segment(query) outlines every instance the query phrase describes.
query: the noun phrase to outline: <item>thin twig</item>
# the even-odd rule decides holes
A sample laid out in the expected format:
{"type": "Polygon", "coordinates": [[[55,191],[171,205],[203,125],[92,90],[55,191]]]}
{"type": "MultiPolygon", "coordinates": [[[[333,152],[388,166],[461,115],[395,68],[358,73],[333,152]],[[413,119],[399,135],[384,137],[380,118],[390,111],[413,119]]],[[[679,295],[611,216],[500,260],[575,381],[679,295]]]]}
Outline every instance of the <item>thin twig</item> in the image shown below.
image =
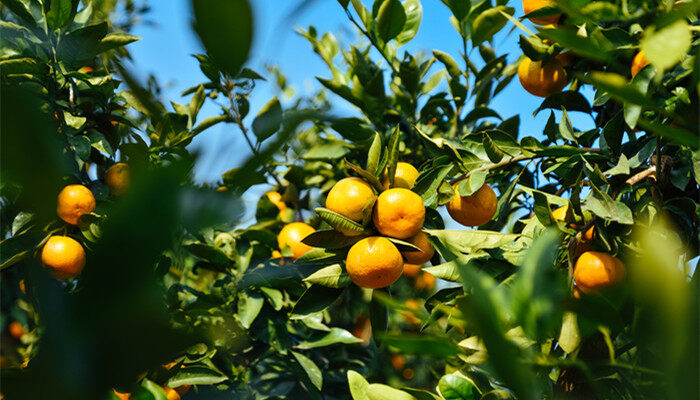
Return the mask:
{"type": "Polygon", "coordinates": [[[358,23],[352,15],[350,11],[346,8],[345,10],[346,14],[350,20],[357,28],[363,35],[369,39],[371,44],[375,47],[382,57],[386,60],[394,75],[398,76],[399,72],[380,47],[373,36],[358,23]]]}

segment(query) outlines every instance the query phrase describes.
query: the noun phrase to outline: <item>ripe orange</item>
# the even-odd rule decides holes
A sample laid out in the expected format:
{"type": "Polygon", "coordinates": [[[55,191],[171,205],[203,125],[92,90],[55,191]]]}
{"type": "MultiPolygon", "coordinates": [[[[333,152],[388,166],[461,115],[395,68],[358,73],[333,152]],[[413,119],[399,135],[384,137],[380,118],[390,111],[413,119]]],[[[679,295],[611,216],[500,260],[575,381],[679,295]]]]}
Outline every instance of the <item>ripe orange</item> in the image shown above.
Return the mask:
{"type": "Polygon", "coordinates": [[[423,272],[415,281],[415,288],[419,290],[423,290],[430,291],[435,288],[436,280],[435,276],[427,272],[423,272]]]}
{"type": "Polygon", "coordinates": [[[423,232],[421,232],[406,240],[417,247],[422,251],[406,251],[402,252],[406,263],[418,265],[422,265],[429,261],[433,256],[435,252],[435,248],[429,240],[427,235],[423,232]]]}
{"type": "Polygon", "coordinates": [[[407,368],[402,371],[402,377],[407,380],[408,380],[412,379],[415,375],[414,370],[410,368],[407,368]]]}
{"type": "Polygon", "coordinates": [[[606,253],[591,251],[582,254],[576,262],[574,269],[574,278],[577,288],[584,293],[594,293],[606,288],[620,283],[625,279],[626,273],[626,269],[620,260],[606,253]]]}
{"type": "Polygon", "coordinates": [[[129,400],[130,398],[130,393],[123,393],[119,392],[115,389],[113,389],[115,395],[121,400],[129,400]]]}
{"type": "Polygon", "coordinates": [[[224,192],[228,191],[228,188],[224,186],[221,186],[216,189],[217,192],[224,192]]]}
{"type": "Polygon", "coordinates": [[[363,341],[362,345],[366,346],[369,345],[372,333],[372,329],[370,319],[364,314],[360,314],[355,321],[352,334],[363,341]]]}
{"type": "Polygon", "coordinates": [[[289,246],[295,260],[307,252],[313,248],[301,242],[304,238],[315,231],[315,229],[306,223],[300,222],[294,222],[284,226],[278,236],[278,244],[281,251],[285,246],[289,246]]]}
{"type": "Polygon", "coordinates": [[[68,223],[73,225],[77,225],[79,217],[85,214],[91,213],[94,209],[96,204],[95,199],[91,191],[85,186],[77,184],[65,186],[58,195],[57,204],[57,213],[59,217],[68,223]]]}
{"type": "Polygon", "coordinates": [[[649,64],[649,60],[645,57],[645,52],[643,51],[639,51],[635,56],[633,59],[631,67],[631,74],[633,78],[642,68],[649,64]]]}
{"type": "Polygon", "coordinates": [[[280,251],[278,250],[274,250],[273,249],[271,258],[274,259],[278,259],[283,257],[280,251]]]}
{"type": "MultiPolygon", "coordinates": [[[[523,10],[525,14],[526,14],[553,4],[552,0],[523,0],[523,10]]],[[[529,18],[531,22],[540,25],[556,24],[560,18],[560,14],[549,16],[544,17],[529,18]]]]}
{"type": "Polygon", "coordinates": [[[51,268],[53,276],[58,279],[68,279],[77,276],[82,270],[85,264],[86,256],[84,249],[76,240],[66,236],[51,236],[42,249],[41,258],[43,264],[51,268]]]}
{"type": "Polygon", "coordinates": [[[385,191],[380,194],[377,200],[374,211],[373,218],[374,225],[381,234],[400,239],[407,239],[419,233],[423,225],[425,218],[425,208],[421,197],[415,193],[405,188],[393,188],[385,191]]]}
{"type": "Polygon", "coordinates": [[[395,282],[401,275],[403,271],[403,261],[401,254],[393,243],[386,238],[382,237],[369,237],[360,240],[351,247],[346,258],[346,269],[352,281],[360,287],[376,289],[388,286],[395,282]]]}
{"type": "Polygon", "coordinates": [[[266,193],[267,198],[281,211],[283,211],[288,208],[286,203],[282,200],[282,195],[278,192],[272,191],[266,193]]]}
{"type": "Polygon", "coordinates": [[[15,321],[12,321],[8,326],[8,330],[11,336],[16,339],[19,339],[24,335],[25,331],[23,327],[19,322],[15,321]]]}
{"type": "Polygon", "coordinates": [[[109,189],[110,193],[115,196],[120,196],[126,193],[130,185],[130,173],[129,166],[125,163],[117,163],[109,168],[106,172],[104,180],[109,189]]]}
{"type": "Polygon", "coordinates": [[[408,263],[404,263],[404,269],[403,273],[405,277],[413,278],[417,277],[421,269],[421,265],[410,264],[408,263]]]}
{"type": "Polygon", "coordinates": [[[401,370],[404,368],[405,364],[405,357],[401,354],[395,354],[391,356],[391,361],[392,367],[396,370],[401,370]]]}
{"type": "Polygon", "coordinates": [[[93,68],[89,66],[84,66],[79,69],[78,72],[85,74],[87,74],[95,71],[94,68],[93,68]]]}
{"type": "MultiPolygon", "coordinates": [[[[393,187],[396,187],[410,189],[414,186],[417,179],[418,179],[419,173],[415,167],[408,163],[402,162],[398,162],[396,168],[394,176],[394,182],[393,187]]],[[[388,171],[385,171],[384,175],[383,184],[385,188],[390,188],[390,182],[389,178],[388,171]]]]}
{"type": "MultiPolygon", "coordinates": [[[[564,221],[565,219],[568,208],[568,204],[563,206],[559,207],[552,212],[553,218],[557,221],[564,221]]],[[[594,236],[594,232],[595,228],[592,226],[583,234],[583,238],[588,241],[592,240],[594,236]]],[[[570,226],[576,228],[575,224],[570,226]]]]}
{"type": "Polygon", "coordinates": [[[401,313],[406,320],[410,323],[416,325],[422,321],[414,314],[414,311],[418,311],[420,309],[420,305],[416,299],[407,299],[404,304],[409,310],[405,310],[401,313]]]}
{"type": "Polygon", "coordinates": [[[555,56],[555,59],[559,61],[560,62],[562,66],[567,67],[572,65],[576,62],[577,58],[575,54],[573,52],[569,51],[565,51],[555,56]]]}
{"type": "MultiPolygon", "coordinates": [[[[326,208],[356,222],[361,223],[369,215],[376,200],[376,196],[371,186],[363,180],[355,177],[341,179],[332,187],[327,196],[325,204],[326,208]]],[[[359,235],[361,232],[342,230],[344,234],[350,236],[359,235]]]]}
{"type": "Polygon", "coordinates": [[[181,396],[183,396],[191,389],[191,385],[183,385],[176,388],[175,387],[175,391],[181,396]]]}
{"type": "Polygon", "coordinates": [[[567,84],[567,75],[561,63],[556,58],[549,61],[543,65],[541,61],[533,61],[526,57],[518,67],[518,77],[523,88],[530,93],[536,96],[543,97],[547,97],[555,93],[561,92],[567,84]]]}
{"type": "Polygon", "coordinates": [[[458,191],[458,182],[453,187],[455,195],[446,206],[449,214],[455,221],[465,226],[479,226],[485,224],[491,220],[495,214],[498,201],[495,193],[491,187],[485,184],[470,196],[461,196],[458,191]]]}
{"type": "Polygon", "coordinates": [[[175,390],[167,386],[162,388],[166,395],[167,400],[180,400],[181,397],[179,393],[175,390]]]}

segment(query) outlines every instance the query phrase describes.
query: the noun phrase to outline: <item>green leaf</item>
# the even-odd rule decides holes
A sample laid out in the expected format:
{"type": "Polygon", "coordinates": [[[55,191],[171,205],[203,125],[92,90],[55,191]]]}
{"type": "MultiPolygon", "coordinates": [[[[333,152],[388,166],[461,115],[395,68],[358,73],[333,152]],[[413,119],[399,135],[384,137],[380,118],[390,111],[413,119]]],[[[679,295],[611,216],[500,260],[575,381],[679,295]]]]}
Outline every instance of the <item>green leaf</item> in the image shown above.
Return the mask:
{"type": "Polygon", "coordinates": [[[386,385],[380,384],[369,384],[367,388],[367,395],[369,400],[417,400],[415,397],[405,392],[391,387],[386,385]]]}
{"type": "Polygon", "coordinates": [[[280,129],[282,121],[282,116],[283,112],[279,101],[277,97],[274,97],[263,107],[253,121],[252,126],[253,131],[260,142],[264,141],[280,129]]]}
{"type": "Polygon", "coordinates": [[[456,19],[461,21],[465,17],[466,17],[470,10],[471,6],[471,2],[468,0],[441,0],[450,10],[452,12],[456,19]]]}
{"type": "Polygon", "coordinates": [[[456,344],[446,337],[431,336],[424,334],[419,335],[409,334],[396,335],[390,334],[380,335],[382,344],[394,347],[407,354],[419,354],[425,356],[431,356],[441,358],[451,357],[457,354],[459,350],[456,344]]]}
{"type": "Polygon", "coordinates": [[[578,347],[581,342],[581,335],[579,331],[577,319],[577,315],[572,312],[564,312],[560,334],[558,339],[558,343],[562,350],[568,354],[572,353],[578,347]]]}
{"type": "Polygon", "coordinates": [[[458,186],[458,191],[461,196],[470,196],[478,190],[485,184],[485,180],[489,172],[485,170],[480,170],[472,173],[465,179],[460,182],[458,186]]]}
{"type": "Polygon", "coordinates": [[[175,388],[185,385],[214,385],[222,382],[228,379],[221,371],[202,365],[195,365],[178,369],[177,373],[168,379],[167,384],[168,387],[175,388]]]}
{"type": "Polygon", "coordinates": [[[640,42],[641,49],[645,52],[645,56],[650,62],[654,66],[661,71],[665,71],[673,66],[685,56],[690,48],[692,40],[692,35],[688,23],[684,20],[679,20],[674,23],[663,28],[657,31],[653,25],[649,27],[644,31],[644,36],[640,42]]]}
{"type": "Polygon", "coordinates": [[[697,135],[682,128],[673,127],[667,124],[662,124],[644,120],[637,121],[641,127],[648,131],[650,131],[656,135],[667,138],[675,142],[689,147],[694,150],[700,149],[699,139],[697,135]]]}
{"type": "Polygon", "coordinates": [[[457,266],[461,264],[466,264],[473,259],[483,258],[489,256],[485,253],[474,253],[476,254],[460,255],[457,257],[457,261],[453,260],[436,266],[423,268],[423,271],[430,273],[437,278],[453,282],[461,282],[461,277],[457,266]]]}
{"type": "Polygon", "coordinates": [[[136,41],[141,40],[141,37],[135,36],[127,33],[121,32],[114,32],[116,33],[111,33],[104,37],[99,43],[97,47],[97,52],[101,53],[124,46],[131,43],[136,41]]]}
{"type": "Polygon", "coordinates": [[[191,135],[194,136],[215,125],[222,122],[227,121],[228,117],[224,115],[220,116],[212,117],[207,118],[200,123],[191,130],[191,135]]]}
{"type": "Polygon", "coordinates": [[[423,13],[422,6],[419,0],[404,0],[402,3],[406,16],[406,21],[401,32],[399,34],[395,39],[397,46],[401,46],[406,44],[412,40],[418,32],[421,22],[423,13]]]}
{"type": "Polygon", "coordinates": [[[71,22],[76,13],[79,2],[79,0],[44,0],[45,19],[49,27],[53,29],[58,29],[66,25],[71,22]]]}
{"type": "Polygon", "coordinates": [[[239,297],[237,305],[238,311],[236,315],[242,326],[249,330],[251,325],[260,312],[263,306],[264,300],[260,295],[253,293],[242,293],[239,297]]]}
{"type": "Polygon", "coordinates": [[[33,218],[34,214],[26,212],[19,212],[14,219],[12,223],[11,233],[12,237],[18,235],[23,228],[27,227],[27,225],[33,218]]]}
{"type": "Polygon", "coordinates": [[[324,310],[332,304],[340,295],[344,289],[340,288],[330,288],[319,285],[313,285],[308,288],[294,305],[290,319],[298,319],[303,318],[308,315],[317,313],[324,310]]]}
{"type": "Polygon", "coordinates": [[[337,140],[336,140],[318,144],[314,146],[301,157],[306,160],[320,160],[339,159],[345,156],[350,151],[344,141],[337,140]]]}
{"type": "Polygon", "coordinates": [[[63,37],[56,47],[56,52],[58,57],[71,65],[79,66],[92,61],[97,53],[100,41],[108,34],[108,26],[105,21],[100,23],[79,28],[72,31],[63,37]]]}
{"type": "Polygon", "coordinates": [[[68,141],[71,147],[82,161],[86,162],[89,160],[91,151],[91,143],[88,137],[81,135],[70,137],[69,136],[68,141]]]}
{"type": "Polygon", "coordinates": [[[31,14],[27,9],[23,1],[19,0],[2,0],[2,4],[6,7],[21,20],[26,24],[31,26],[35,26],[36,22],[31,14]]]}
{"type": "Polygon", "coordinates": [[[433,50],[433,56],[444,65],[448,73],[451,77],[455,77],[461,75],[461,71],[455,60],[448,54],[437,50],[433,50]]]}
{"type": "Polygon", "coordinates": [[[566,110],[567,109],[563,109],[563,114],[559,124],[559,132],[562,137],[567,140],[572,142],[577,143],[573,127],[569,119],[566,110]]]}
{"type": "Polygon", "coordinates": [[[592,109],[587,99],[580,93],[577,91],[567,90],[565,91],[548,96],[541,104],[533,114],[535,116],[541,111],[545,109],[552,109],[561,110],[565,109],[568,111],[578,111],[590,114],[592,109]]]}
{"type": "Polygon", "coordinates": [[[634,222],[631,210],[623,203],[614,200],[608,195],[600,190],[595,186],[591,185],[591,192],[582,205],[583,208],[591,212],[597,216],[606,220],[614,221],[623,224],[630,225],[634,222]]]}
{"type": "Polygon", "coordinates": [[[625,155],[621,154],[616,166],[604,172],[605,175],[629,175],[630,171],[629,161],[625,155]]]}
{"type": "Polygon", "coordinates": [[[154,400],[168,400],[163,389],[159,385],[152,381],[146,378],[141,381],[141,386],[152,395],[154,400]]]}
{"type": "Polygon", "coordinates": [[[331,328],[331,331],[318,340],[312,341],[302,341],[295,347],[305,350],[327,346],[340,343],[349,344],[361,343],[362,340],[352,335],[351,333],[344,329],[338,328],[331,328]]]}
{"type": "Polygon", "coordinates": [[[488,41],[505,26],[508,20],[508,19],[500,13],[502,12],[512,16],[515,12],[514,8],[501,5],[486,10],[478,15],[475,19],[472,25],[472,30],[471,37],[473,45],[477,45],[483,42],[488,41]]]}
{"type": "Polygon", "coordinates": [[[367,389],[369,384],[364,377],[355,371],[351,370],[348,370],[347,375],[349,386],[350,392],[353,400],[369,400],[367,393],[367,389]]]}
{"type": "MultiPolygon", "coordinates": [[[[383,191],[384,187],[382,183],[376,178],[375,174],[373,174],[368,171],[366,171],[348,161],[349,160],[345,159],[345,164],[359,175],[371,185],[379,192],[383,191]]],[[[377,170],[378,175],[381,171],[377,170]]]]}
{"type": "Polygon", "coordinates": [[[344,272],[340,264],[334,264],[320,269],[304,279],[304,282],[334,288],[339,288],[347,286],[350,282],[348,274],[344,272]]]}
{"type": "Polygon", "coordinates": [[[328,209],[319,207],[314,210],[319,216],[323,220],[336,229],[351,231],[356,232],[364,232],[364,227],[357,222],[351,220],[342,215],[328,209]]]}
{"type": "Polygon", "coordinates": [[[359,238],[356,236],[351,237],[343,235],[344,234],[336,230],[320,230],[310,234],[303,239],[302,240],[303,243],[313,247],[317,247],[331,249],[335,249],[347,247],[355,243],[359,238]]]}
{"type": "Polygon", "coordinates": [[[230,0],[226,1],[212,0],[191,0],[194,17],[194,27],[210,57],[217,64],[227,73],[232,76],[236,76],[247,59],[253,36],[253,17],[251,8],[247,0],[230,0]]]}
{"type": "Polygon", "coordinates": [[[646,94],[641,92],[638,88],[631,86],[625,78],[619,74],[607,72],[594,71],[584,75],[579,75],[580,79],[585,82],[592,85],[598,89],[604,91],[612,97],[620,101],[628,103],[635,104],[647,107],[653,107],[654,103],[646,94]]]}
{"type": "Polygon", "coordinates": [[[576,30],[565,28],[560,28],[556,29],[549,29],[541,30],[538,35],[551,40],[561,45],[562,47],[570,49],[576,53],[587,58],[604,62],[608,62],[612,60],[611,52],[614,48],[614,45],[602,35],[590,35],[586,37],[578,35],[576,30]]]}
{"type": "Polygon", "coordinates": [[[380,171],[378,171],[378,168],[381,156],[382,147],[381,140],[381,136],[379,133],[375,132],[373,140],[369,150],[367,158],[366,171],[373,176],[377,176],[380,171]]]}
{"type": "Polygon", "coordinates": [[[7,268],[30,256],[45,236],[38,232],[34,232],[30,230],[18,235],[0,241],[0,270],[7,268]]]}
{"type": "MultiPolygon", "coordinates": [[[[638,72],[632,79],[631,86],[637,89],[644,94],[648,94],[648,88],[655,71],[652,67],[647,67],[638,72]]],[[[642,108],[640,105],[625,103],[624,106],[624,118],[628,126],[634,129],[642,112],[642,108]]]]}
{"type": "Polygon", "coordinates": [[[439,380],[438,387],[439,392],[445,400],[472,400],[474,397],[474,386],[472,382],[457,372],[444,376],[439,380]]]}
{"type": "Polygon", "coordinates": [[[401,33],[406,22],[407,18],[404,8],[399,0],[382,0],[377,16],[377,24],[376,26],[379,37],[385,42],[387,42],[401,33]]]}
{"type": "Polygon", "coordinates": [[[315,363],[310,359],[304,355],[300,353],[292,351],[291,353],[302,367],[303,368],[312,384],[319,390],[323,389],[322,388],[323,379],[321,371],[315,363]]]}
{"type": "Polygon", "coordinates": [[[491,249],[500,247],[517,239],[521,235],[515,234],[510,234],[498,232],[481,230],[471,230],[467,231],[453,230],[424,230],[425,233],[438,239],[446,245],[458,251],[465,253],[473,253],[480,249],[491,249]]]}

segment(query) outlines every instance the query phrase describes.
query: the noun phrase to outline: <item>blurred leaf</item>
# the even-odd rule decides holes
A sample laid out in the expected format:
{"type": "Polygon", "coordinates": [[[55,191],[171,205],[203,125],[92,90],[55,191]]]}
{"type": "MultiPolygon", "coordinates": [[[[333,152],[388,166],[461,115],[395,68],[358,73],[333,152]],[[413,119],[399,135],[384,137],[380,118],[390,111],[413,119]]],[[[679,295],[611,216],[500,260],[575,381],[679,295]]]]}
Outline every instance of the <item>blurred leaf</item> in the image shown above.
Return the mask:
{"type": "Polygon", "coordinates": [[[260,295],[253,293],[243,293],[239,295],[237,306],[237,311],[236,315],[243,327],[249,329],[251,325],[262,309],[264,301],[260,295]]]}
{"type": "Polygon", "coordinates": [[[382,0],[377,16],[377,33],[382,40],[386,42],[394,38],[402,32],[407,19],[406,13],[403,6],[399,0],[382,0]]]}
{"type": "Polygon", "coordinates": [[[329,345],[341,343],[346,344],[362,343],[361,339],[357,338],[345,329],[337,328],[331,328],[330,332],[319,339],[314,341],[302,341],[295,347],[306,350],[316,348],[329,346],[329,345]]]}
{"type": "Polygon", "coordinates": [[[11,266],[19,262],[23,259],[31,255],[36,248],[43,239],[45,235],[40,232],[28,231],[21,234],[0,241],[0,270],[11,266]]]}
{"type": "Polygon", "coordinates": [[[293,319],[298,319],[308,315],[322,311],[332,304],[340,295],[344,289],[342,288],[331,288],[319,285],[311,285],[304,293],[294,305],[290,318],[293,319]]]}
{"type": "Polygon", "coordinates": [[[673,127],[666,124],[662,124],[655,122],[643,120],[639,120],[639,125],[646,130],[650,131],[659,136],[667,138],[678,143],[689,147],[694,150],[697,150],[700,146],[698,142],[698,136],[682,128],[673,127]]]}
{"type": "Polygon", "coordinates": [[[558,343],[562,350],[568,354],[572,353],[573,351],[577,349],[581,342],[581,335],[579,331],[577,319],[577,315],[572,312],[565,312],[563,316],[563,320],[560,333],[558,340],[558,343]]]}
{"type": "Polygon", "coordinates": [[[253,16],[248,0],[229,0],[224,2],[216,0],[191,0],[194,17],[194,27],[209,55],[225,72],[232,76],[236,76],[247,59],[253,36],[253,16]]]}
{"type": "Polygon", "coordinates": [[[579,36],[576,31],[566,28],[560,28],[556,29],[544,29],[537,34],[545,38],[553,41],[559,44],[563,47],[571,50],[580,55],[590,59],[604,62],[611,61],[612,57],[610,53],[614,47],[612,43],[601,35],[586,37],[579,36]]]}
{"type": "Polygon", "coordinates": [[[333,141],[329,141],[324,143],[320,143],[310,148],[307,152],[302,155],[302,158],[308,160],[318,160],[339,159],[345,156],[349,151],[345,142],[337,140],[333,141]]]}
{"type": "Polygon", "coordinates": [[[438,387],[440,393],[445,400],[470,400],[474,398],[474,387],[473,383],[458,373],[453,373],[451,374],[445,375],[439,380],[438,387]]]}
{"type": "Polygon", "coordinates": [[[490,41],[494,35],[502,29],[509,20],[500,13],[502,12],[512,16],[515,12],[514,8],[500,5],[493,8],[491,8],[479,14],[474,20],[472,27],[471,37],[473,45],[477,45],[485,41],[490,41]]]}
{"type": "Polygon", "coordinates": [[[592,71],[585,75],[579,75],[580,79],[586,83],[590,84],[600,90],[604,91],[612,97],[623,102],[649,107],[653,107],[654,103],[645,93],[641,92],[638,88],[631,86],[623,76],[609,72],[592,71]]]}
{"type": "Polygon", "coordinates": [[[459,351],[457,345],[447,338],[434,336],[405,334],[399,335],[385,334],[380,336],[380,340],[382,344],[394,347],[407,354],[418,354],[440,358],[444,358],[456,355],[459,351]]]}
{"type": "MultiPolygon", "coordinates": [[[[647,94],[649,85],[654,74],[654,69],[650,67],[644,68],[635,75],[632,79],[631,86],[637,89],[642,93],[647,94]]],[[[624,118],[628,126],[632,128],[636,126],[638,118],[640,117],[643,108],[639,105],[624,103],[624,118]]]]}
{"type": "Polygon", "coordinates": [[[364,377],[355,371],[351,370],[348,370],[347,375],[349,386],[350,392],[353,400],[370,400],[367,394],[367,389],[369,384],[364,377]]]}
{"type": "Polygon", "coordinates": [[[692,36],[689,25],[683,20],[679,20],[674,23],[664,27],[657,31],[653,25],[645,30],[644,36],[640,42],[641,49],[645,52],[645,56],[655,67],[661,71],[666,70],[675,65],[682,57],[686,55],[691,46],[692,36]]]}
{"type": "Polygon", "coordinates": [[[405,392],[391,387],[386,385],[380,384],[368,384],[366,392],[369,400],[417,400],[415,397],[405,392]]]}
{"type": "Polygon", "coordinates": [[[221,371],[200,365],[193,365],[178,369],[177,373],[168,379],[167,384],[168,387],[175,388],[185,385],[214,385],[222,382],[228,379],[221,371]]]}
{"type": "Polygon", "coordinates": [[[121,32],[108,33],[103,39],[101,39],[97,47],[97,52],[101,53],[124,46],[131,43],[142,39],[137,36],[131,35],[127,33],[121,32]]]}
{"type": "Polygon", "coordinates": [[[279,101],[277,97],[274,97],[263,107],[253,121],[252,126],[253,131],[260,142],[263,141],[271,136],[280,129],[282,121],[282,109],[279,101]]]}
{"type": "Polygon", "coordinates": [[[53,29],[57,29],[62,27],[71,22],[76,12],[80,0],[44,0],[45,19],[49,27],[53,29]]]}
{"type": "Polygon", "coordinates": [[[402,3],[406,16],[406,21],[403,26],[402,30],[395,39],[397,46],[401,46],[406,44],[414,38],[418,31],[421,23],[423,11],[422,10],[422,6],[419,0],[404,0],[402,3]]]}

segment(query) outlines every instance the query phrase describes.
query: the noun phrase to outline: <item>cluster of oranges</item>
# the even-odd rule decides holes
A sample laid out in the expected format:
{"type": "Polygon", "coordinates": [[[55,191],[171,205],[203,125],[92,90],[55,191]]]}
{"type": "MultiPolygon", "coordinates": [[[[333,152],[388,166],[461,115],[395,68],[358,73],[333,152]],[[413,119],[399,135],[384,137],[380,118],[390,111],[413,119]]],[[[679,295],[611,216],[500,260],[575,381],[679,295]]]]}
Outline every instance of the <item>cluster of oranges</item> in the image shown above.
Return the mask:
{"type": "MultiPolygon", "coordinates": [[[[69,279],[78,275],[85,266],[86,254],[81,244],[73,238],[63,235],[55,235],[48,238],[41,251],[41,260],[44,265],[50,268],[53,275],[58,279],[69,279]]],[[[57,214],[62,220],[71,225],[78,225],[80,217],[94,211],[97,202],[89,188],[79,184],[71,184],[63,188],[57,197],[57,214]]],[[[116,196],[120,196],[126,193],[130,184],[130,176],[128,164],[118,163],[109,168],[105,173],[104,180],[111,193],[116,196]]]]}
{"type": "MultiPolygon", "coordinates": [[[[620,283],[626,278],[626,269],[623,263],[617,258],[609,254],[601,252],[593,251],[589,243],[595,236],[595,228],[591,227],[582,234],[582,243],[579,243],[575,252],[576,260],[573,273],[575,286],[574,295],[579,298],[582,292],[585,294],[596,293],[620,283]]],[[[568,206],[563,206],[554,210],[552,214],[555,220],[560,221],[564,221],[568,210],[568,206]]],[[[573,228],[578,228],[574,224],[573,228]]]]}
{"type": "MultiPolygon", "coordinates": [[[[520,82],[523,88],[530,93],[539,97],[547,97],[564,89],[568,83],[568,77],[565,68],[573,64],[574,58],[571,53],[567,51],[559,54],[553,58],[545,61],[534,61],[526,57],[520,64],[517,71],[520,82]]],[[[562,15],[556,15],[528,18],[533,24],[541,25],[543,29],[554,29],[562,15]]],[[[553,0],[523,0],[523,9],[526,14],[554,4],[553,0]]],[[[635,76],[641,69],[649,63],[643,51],[639,51],[633,59],[631,67],[631,76],[635,76]]]]}
{"type": "MultiPolygon", "coordinates": [[[[412,278],[416,278],[416,288],[430,290],[435,286],[435,277],[426,273],[420,273],[420,267],[431,259],[435,252],[434,246],[422,230],[425,219],[425,207],[420,196],[411,190],[419,176],[417,169],[408,163],[398,162],[392,186],[388,174],[384,174],[383,184],[384,190],[377,194],[371,185],[364,180],[356,177],[345,178],[337,182],[327,193],[325,208],[361,225],[371,220],[374,230],[380,234],[362,238],[352,245],[346,257],[346,269],[351,280],[360,287],[376,289],[388,286],[395,282],[403,273],[412,278]],[[400,251],[391,239],[410,243],[418,249],[400,251]]],[[[447,205],[447,210],[454,220],[466,226],[480,226],[491,220],[496,212],[497,200],[495,192],[486,184],[470,196],[461,196],[455,183],[455,196],[447,205]]],[[[288,246],[294,258],[300,257],[313,248],[301,242],[304,238],[316,230],[304,222],[294,222],[285,226],[277,236],[280,250],[288,246]]],[[[340,227],[335,229],[348,237],[361,235],[361,232],[340,227]]]]}

